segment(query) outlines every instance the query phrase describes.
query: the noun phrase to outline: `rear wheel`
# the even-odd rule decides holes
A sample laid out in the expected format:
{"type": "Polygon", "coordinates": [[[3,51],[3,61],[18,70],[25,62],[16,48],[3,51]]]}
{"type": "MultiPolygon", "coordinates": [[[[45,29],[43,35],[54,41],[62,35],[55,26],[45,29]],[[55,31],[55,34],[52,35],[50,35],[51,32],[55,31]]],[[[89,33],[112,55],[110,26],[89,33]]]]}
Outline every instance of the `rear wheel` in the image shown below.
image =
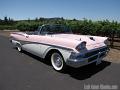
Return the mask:
{"type": "Polygon", "coordinates": [[[63,71],[64,70],[66,66],[63,58],[61,54],[57,52],[54,52],[51,56],[51,63],[53,67],[56,71],[63,71]]]}
{"type": "Polygon", "coordinates": [[[19,52],[22,52],[22,48],[20,44],[17,44],[16,47],[19,52]]]}

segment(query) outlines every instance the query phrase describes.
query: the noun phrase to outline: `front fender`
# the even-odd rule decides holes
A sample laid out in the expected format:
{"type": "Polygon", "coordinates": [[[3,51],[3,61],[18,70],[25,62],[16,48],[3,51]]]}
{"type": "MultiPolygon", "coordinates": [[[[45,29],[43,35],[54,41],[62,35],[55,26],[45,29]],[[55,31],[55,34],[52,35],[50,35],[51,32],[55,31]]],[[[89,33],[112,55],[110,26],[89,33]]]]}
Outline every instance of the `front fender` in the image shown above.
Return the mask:
{"type": "Polygon", "coordinates": [[[63,57],[66,63],[66,60],[70,57],[71,53],[73,50],[71,49],[64,48],[52,47],[48,47],[45,51],[42,56],[43,56],[44,59],[48,53],[53,50],[56,50],[60,52],[63,57]]]}

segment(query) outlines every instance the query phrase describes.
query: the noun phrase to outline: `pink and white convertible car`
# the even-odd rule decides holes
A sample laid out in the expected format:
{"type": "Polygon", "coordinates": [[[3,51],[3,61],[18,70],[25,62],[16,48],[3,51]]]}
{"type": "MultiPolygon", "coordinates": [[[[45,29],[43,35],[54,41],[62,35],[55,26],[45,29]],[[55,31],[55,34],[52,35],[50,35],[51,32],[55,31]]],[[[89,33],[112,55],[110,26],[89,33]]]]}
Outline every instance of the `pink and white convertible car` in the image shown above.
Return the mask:
{"type": "Polygon", "coordinates": [[[39,27],[38,28],[35,32],[27,32],[29,33],[21,32],[14,32],[10,34],[10,40],[15,47],[20,51],[24,50],[38,56],[42,58],[44,58],[48,57],[48,59],[43,59],[46,60],[50,60],[52,65],[55,70],[60,71],[64,70],[67,65],[75,68],[83,66],[91,63],[96,62],[96,65],[101,63],[101,61],[107,54],[109,50],[107,46],[107,37],[92,36],[86,35],[78,35],[72,34],[71,30],[66,26],[60,25],[43,25],[39,27]]]}

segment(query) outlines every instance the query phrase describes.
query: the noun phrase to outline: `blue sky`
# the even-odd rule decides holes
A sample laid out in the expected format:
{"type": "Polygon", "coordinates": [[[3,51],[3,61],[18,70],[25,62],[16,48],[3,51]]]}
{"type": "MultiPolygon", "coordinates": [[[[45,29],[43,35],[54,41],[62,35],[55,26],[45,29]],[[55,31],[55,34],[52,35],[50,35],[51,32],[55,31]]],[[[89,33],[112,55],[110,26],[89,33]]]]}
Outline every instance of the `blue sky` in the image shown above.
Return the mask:
{"type": "Polygon", "coordinates": [[[11,17],[11,18],[19,20],[22,19],[29,19],[27,18],[33,19],[37,17],[44,17],[48,18],[57,17],[62,17],[68,19],[74,19],[72,18],[80,19],[80,20],[84,18],[95,20],[101,20],[105,19],[114,20],[120,21],[120,0],[0,0],[0,18],[3,19],[5,15],[6,16],[11,17]]]}

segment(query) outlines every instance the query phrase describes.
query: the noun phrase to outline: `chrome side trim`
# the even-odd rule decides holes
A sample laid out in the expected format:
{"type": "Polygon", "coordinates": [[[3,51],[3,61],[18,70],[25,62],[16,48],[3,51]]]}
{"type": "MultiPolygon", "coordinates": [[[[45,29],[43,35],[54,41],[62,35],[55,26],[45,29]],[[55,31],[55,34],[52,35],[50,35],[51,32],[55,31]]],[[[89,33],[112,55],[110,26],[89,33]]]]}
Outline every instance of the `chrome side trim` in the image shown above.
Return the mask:
{"type": "Polygon", "coordinates": [[[26,44],[38,44],[50,46],[56,48],[65,49],[66,50],[73,51],[73,49],[65,47],[64,47],[57,45],[53,45],[44,43],[38,42],[25,41],[19,40],[15,40],[18,41],[23,45],[26,44]]]}

